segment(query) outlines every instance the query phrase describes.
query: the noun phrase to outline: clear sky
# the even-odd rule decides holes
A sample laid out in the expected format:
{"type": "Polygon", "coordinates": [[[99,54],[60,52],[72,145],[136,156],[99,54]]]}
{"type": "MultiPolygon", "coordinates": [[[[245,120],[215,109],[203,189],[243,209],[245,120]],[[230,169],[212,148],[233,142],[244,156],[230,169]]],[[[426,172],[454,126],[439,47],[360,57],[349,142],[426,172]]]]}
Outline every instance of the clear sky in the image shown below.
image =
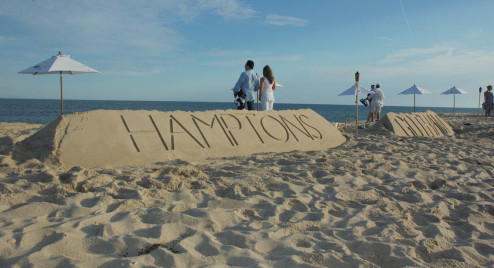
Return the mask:
{"type": "Polygon", "coordinates": [[[65,75],[64,80],[64,99],[110,100],[209,101],[232,102],[231,90],[243,69],[247,59],[255,61],[255,71],[261,74],[263,65],[270,65],[277,81],[285,86],[274,92],[278,103],[353,104],[354,98],[336,96],[354,83],[354,74],[357,70],[361,73],[360,84],[367,88],[379,82],[386,96],[385,105],[413,106],[413,96],[397,95],[402,91],[416,84],[434,93],[417,97],[417,106],[452,106],[453,97],[439,94],[454,86],[469,91],[469,95],[456,96],[457,107],[478,107],[478,88],[494,83],[494,0],[303,0],[298,1],[280,0],[177,0],[115,1],[84,0],[1,0],[0,8],[0,98],[60,98],[58,75],[22,75],[18,72],[57,54],[59,50],[76,60],[101,72],[97,74],[65,75]]]}

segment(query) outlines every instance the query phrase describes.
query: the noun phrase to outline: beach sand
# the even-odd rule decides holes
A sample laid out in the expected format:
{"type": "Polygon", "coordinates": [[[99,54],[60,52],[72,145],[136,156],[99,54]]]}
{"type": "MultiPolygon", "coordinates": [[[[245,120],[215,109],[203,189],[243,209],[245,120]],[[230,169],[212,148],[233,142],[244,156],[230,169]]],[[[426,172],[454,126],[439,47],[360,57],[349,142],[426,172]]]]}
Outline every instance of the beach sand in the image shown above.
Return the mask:
{"type": "Polygon", "coordinates": [[[278,153],[259,153],[254,155],[192,161],[175,160],[161,163],[108,169],[74,167],[68,170],[33,159],[23,162],[14,161],[12,154],[13,145],[39,130],[43,125],[0,123],[0,267],[99,267],[186,267],[209,266],[299,267],[490,267],[494,265],[494,119],[474,115],[441,115],[453,128],[455,135],[435,138],[419,137],[409,138],[392,135],[378,125],[359,131],[359,136],[343,131],[348,141],[337,147],[319,151],[278,153]]]}

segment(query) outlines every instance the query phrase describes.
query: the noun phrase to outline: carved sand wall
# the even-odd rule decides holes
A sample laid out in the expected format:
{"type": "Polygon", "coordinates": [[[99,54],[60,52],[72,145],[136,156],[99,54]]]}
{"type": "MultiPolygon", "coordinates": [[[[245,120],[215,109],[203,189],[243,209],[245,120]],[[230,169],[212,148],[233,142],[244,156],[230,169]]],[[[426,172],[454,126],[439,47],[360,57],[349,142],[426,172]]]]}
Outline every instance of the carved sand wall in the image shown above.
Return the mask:
{"type": "Polygon", "coordinates": [[[450,125],[435,113],[431,111],[425,111],[427,112],[403,114],[405,113],[387,113],[381,120],[385,127],[396,135],[410,137],[439,137],[449,135],[454,135],[454,132],[450,125]]]}
{"type": "Polygon", "coordinates": [[[22,142],[22,146],[18,146],[19,155],[33,155],[56,162],[67,168],[78,166],[88,167],[105,166],[111,167],[159,162],[175,159],[192,160],[214,157],[224,157],[240,155],[247,155],[260,152],[284,152],[296,150],[318,150],[335,147],[346,141],[343,135],[320,115],[311,110],[298,110],[263,112],[229,110],[223,111],[189,112],[179,111],[171,112],[149,111],[105,111],[100,110],[66,115],[40,131],[44,137],[36,134],[22,142]],[[54,143],[46,145],[47,141],[54,143]],[[50,151],[46,152],[47,147],[50,151]]]}

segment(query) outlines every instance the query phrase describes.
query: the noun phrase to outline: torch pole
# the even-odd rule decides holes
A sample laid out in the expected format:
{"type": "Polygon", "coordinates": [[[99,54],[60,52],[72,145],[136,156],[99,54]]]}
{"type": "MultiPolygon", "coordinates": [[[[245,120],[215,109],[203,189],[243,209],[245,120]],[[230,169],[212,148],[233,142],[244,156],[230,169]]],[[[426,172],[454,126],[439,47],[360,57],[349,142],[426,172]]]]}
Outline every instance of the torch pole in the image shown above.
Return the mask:
{"type": "Polygon", "coordinates": [[[482,87],[479,87],[479,97],[478,112],[479,116],[480,114],[480,109],[481,97],[482,87]]]}

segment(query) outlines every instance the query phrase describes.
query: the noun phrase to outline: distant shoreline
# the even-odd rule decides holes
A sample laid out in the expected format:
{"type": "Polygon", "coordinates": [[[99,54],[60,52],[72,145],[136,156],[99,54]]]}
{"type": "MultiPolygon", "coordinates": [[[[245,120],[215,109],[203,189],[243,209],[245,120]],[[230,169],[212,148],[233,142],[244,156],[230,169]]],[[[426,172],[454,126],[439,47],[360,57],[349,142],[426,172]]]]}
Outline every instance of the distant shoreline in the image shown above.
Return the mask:
{"type": "MultiPolygon", "coordinates": [[[[78,112],[84,112],[94,110],[130,110],[187,111],[228,110],[237,108],[232,102],[192,102],[170,101],[117,101],[95,100],[64,100],[64,114],[68,114],[78,112]]],[[[60,114],[60,99],[0,99],[0,122],[16,122],[46,124],[58,118],[60,114]]],[[[274,110],[286,110],[311,109],[322,116],[331,123],[341,123],[345,122],[345,116],[351,116],[355,115],[355,105],[325,104],[295,104],[275,103],[274,110]]],[[[413,112],[413,107],[405,106],[388,106],[385,104],[382,111],[383,115],[388,112],[403,113],[408,113],[413,112]]],[[[422,112],[428,110],[434,111],[436,113],[452,113],[452,107],[416,107],[416,112],[422,112]]],[[[359,104],[359,121],[366,121],[369,108],[359,104]]],[[[473,108],[464,108],[456,107],[456,113],[477,113],[477,109],[473,108]]]]}
{"type": "MultiPolygon", "coordinates": [[[[226,104],[230,104],[230,102],[224,102],[202,101],[189,101],[167,100],[116,100],[118,99],[112,100],[101,100],[79,99],[64,99],[64,103],[66,101],[83,101],[106,102],[163,102],[184,103],[182,102],[191,103],[209,103],[213,104],[217,103],[226,104]]],[[[275,104],[288,105],[319,105],[342,106],[348,106],[355,107],[355,104],[342,104],[320,103],[277,103],[275,104]]],[[[37,101],[53,101],[60,102],[60,99],[48,99],[26,98],[0,98],[0,101],[5,100],[14,100],[37,101]]],[[[450,106],[439,106],[435,107],[425,106],[416,106],[416,108],[450,108],[450,106]]],[[[477,109],[477,107],[461,107],[457,106],[456,109],[477,109]]],[[[396,106],[392,105],[386,107],[404,107],[404,108],[408,107],[413,109],[413,106],[407,106],[409,105],[401,106],[396,106]]],[[[360,103],[358,107],[362,106],[360,103]]]]}

